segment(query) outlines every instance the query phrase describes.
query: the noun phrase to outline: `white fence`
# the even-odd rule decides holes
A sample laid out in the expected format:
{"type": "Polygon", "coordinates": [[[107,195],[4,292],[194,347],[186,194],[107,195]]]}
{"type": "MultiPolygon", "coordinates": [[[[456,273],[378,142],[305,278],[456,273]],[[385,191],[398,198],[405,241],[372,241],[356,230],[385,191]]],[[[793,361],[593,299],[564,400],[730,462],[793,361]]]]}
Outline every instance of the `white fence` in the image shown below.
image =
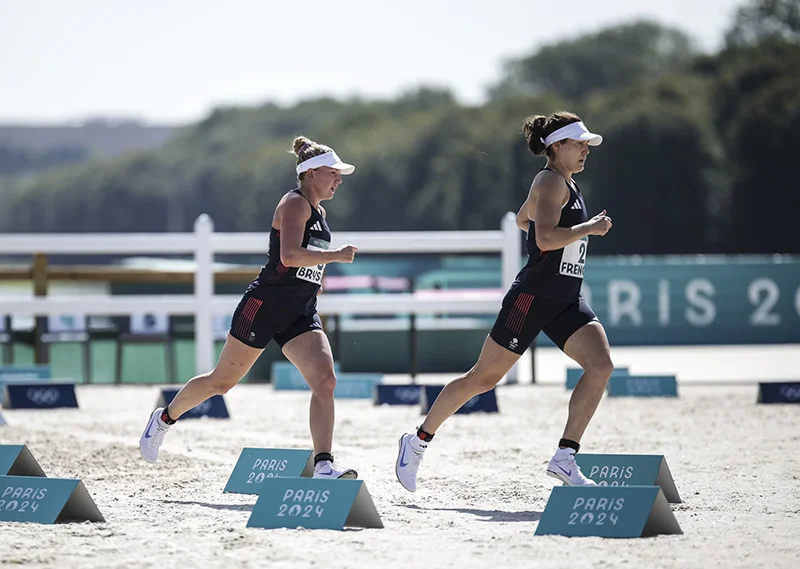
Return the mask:
{"type": "MultiPolygon", "coordinates": [[[[269,233],[214,233],[212,219],[205,213],[196,219],[193,233],[133,234],[0,234],[0,251],[4,254],[193,254],[197,269],[194,276],[194,295],[85,295],[49,297],[0,297],[0,314],[13,316],[88,315],[132,315],[145,313],[191,315],[195,317],[196,371],[211,370],[214,364],[213,315],[231,313],[239,299],[239,295],[214,295],[214,254],[223,253],[266,253],[269,233]]],[[[500,253],[502,260],[502,281],[504,289],[511,285],[520,267],[521,251],[521,235],[513,212],[507,212],[501,221],[501,229],[496,231],[374,232],[354,232],[334,233],[332,247],[350,242],[359,248],[359,253],[500,253]]],[[[488,314],[498,312],[502,295],[466,291],[450,297],[445,292],[434,296],[416,293],[382,294],[324,294],[319,297],[318,308],[319,314],[380,315],[410,313],[488,314]]]]}

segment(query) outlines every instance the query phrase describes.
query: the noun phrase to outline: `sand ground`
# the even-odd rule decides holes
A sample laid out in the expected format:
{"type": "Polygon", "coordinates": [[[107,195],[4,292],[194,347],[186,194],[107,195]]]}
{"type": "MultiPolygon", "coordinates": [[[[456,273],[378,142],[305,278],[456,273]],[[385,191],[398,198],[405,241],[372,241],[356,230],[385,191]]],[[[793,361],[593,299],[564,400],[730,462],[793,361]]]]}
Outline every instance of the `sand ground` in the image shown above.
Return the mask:
{"type": "Polygon", "coordinates": [[[454,416],[441,428],[421,467],[419,491],[411,495],[396,482],[393,469],[399,435],[421,421],[418,407],[376,407],[366,400],[338,400],[335,452],[338,461],[359,469],[386,528],[380,529],[314,530],[245,528],[255,497],[221,492],[243,446],[309,448],[307,392],[274,392],[269,385],[240,385],[224,396],[232,419],[183,421],[168,433],[159,462],[152,466],[141,459],[136,444],[160,390],[152,386],[77,386],[80,410],[2,411],[9,425],[0,428],[0,444],[26,444],[49,477],[81,478],[107,522],[51,525],[0,523],[0,565],[42,568],[219,567],[359,567],[485,567],[490,564],[525,568],[670,567],[736,568],[741,567],[797,568],[800,530],[800,406],[756,405],[757,385],[681,385],[679,399],[604,399],[583,441],[584,452],[664,454],[684,503],[671,506],[685,534],[632,539],[542,537],[533,535],[555,481],[543,472],[562,430],[569,394],[559,385],[499,386],[497,394],[501,413],[454,416]]]}

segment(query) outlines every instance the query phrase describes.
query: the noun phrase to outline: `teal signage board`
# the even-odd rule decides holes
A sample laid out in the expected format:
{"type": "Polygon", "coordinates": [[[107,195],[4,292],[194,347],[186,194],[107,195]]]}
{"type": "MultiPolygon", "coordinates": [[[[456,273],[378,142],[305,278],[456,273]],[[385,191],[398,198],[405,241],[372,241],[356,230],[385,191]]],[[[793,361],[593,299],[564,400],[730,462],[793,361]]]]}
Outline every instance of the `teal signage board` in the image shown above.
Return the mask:
{"type": "Polygon", "coordinates": [[[622,486],[655,485],[661,487],[667,502],[680,504],[681,500],[664,455],[628,454],[602,454],[576,453],[575,458],[582,471],[586,476],[597,484],[603,486],[622,486]]]}
{"type": "Polygon", "coordinates": [[[364,482],[360,480],[339,480],[304,478],[288,478],[274,477],[265,479],[262,484],[259,496],[248,520],[247,527],[276,528],[343,529],[347,527],[382,528],[383,524],[364,482]]]}
{"type": "Polygon", "coordinates": [[[654,375],[618,376],[612,375],[607,385],[607,392],[610,397],[623,396],[652,397],[678,397],[677,381],[675,375],[662,375],[658,376],[654,375]]]}
{"type": "Polygon", "coordinates": [[[235,466],[224,489],[224,493],[258,494],[262,483],[266,478],[279,477],[311,477],[313,473],[313,450],[274,448],[259,448],[247,447],[242,450],[235,466]]]}
{"type": "Polygon", "coordinates": [[[104,522],[104,518],[81,481],[76,479],[64,479],[24,476],[0,476],[0,521],[52,524],[58,522],[81,521],[104,522]]]}
{"type": "Polygon", "coordinates": [[[0,446],[0,475],[29,476],[45,477],[46,475],[26,445],[18,445],[6,444],[0,446]]]}
{"type": "Polygon", "coordinates": [[[372,399],[375,385],[381,384],[383,380],[383,374],[355,373],[338,373],[336,385],[334,391],[334,397],[337,399],[372,399]]]}
{"type": "MultiPolygon", "coordinates": [[[[273,361],[271,368],[271,381],[275,390],[308,390],[309,388],[305,380],[300,372],[295,365],[288,361],[284,360],[273,361]]],[[[334,371],[338,373],[340,370],[340,364],[337,360],[334,364],[334,371]]]]}
{"type": "Polygon", "coordinates": [[[4,395],[3,385],[7,383],[22,382],[30,383],[33,382],[48,382],[52,377],[51,367],[44,365],[21,366],[8,366],[0,367],[0,402],[2,402],[4,395]]]}
{"type": "MultiPolygon", "coordinates": [[[[566,371],[566,390],[573,390],[584,373],[583,368],[578,368],[568,367],[566,371]]],[[[626,367],[622,368],[615,368],[612,372],[612,377],[616,376],[625,377],[629,375],[629,369],[626,367]]]]}
{"type": "Polygon", "coordinates": [[[8,366],[0,367],[0,383],[19,381],[30,381],[51,379],[52,375],[51,368],[46,365],[35,365],[31,366],[8,366]]]}
{"type": "MultiPolygon", "coordinates": [[[[614,257],[592,258],[590,241],[582,292],[606,329],[611,345],[694,345],[800,343],[800,257],[784,256],[767,256],[614,257]]],[[[553,343],[543,334],[539,334],[537,344],[550,347],[553,343]]]]}
{"type": "Polygon", "coordinates": [[[534,535],[588,536],[618,538],[647,537],[660,534],[679,534],[683,533],[660,487],[655,486],[555,486],[552,491],[534,535]]]}

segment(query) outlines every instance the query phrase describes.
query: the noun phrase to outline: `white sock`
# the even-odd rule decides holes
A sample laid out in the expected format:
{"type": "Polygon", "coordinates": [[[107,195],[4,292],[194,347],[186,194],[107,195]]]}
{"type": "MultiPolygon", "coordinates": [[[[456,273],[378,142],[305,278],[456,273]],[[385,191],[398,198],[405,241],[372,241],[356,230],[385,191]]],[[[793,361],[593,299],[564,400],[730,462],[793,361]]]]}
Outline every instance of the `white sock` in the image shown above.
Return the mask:
{"type": "Polygon", "coordinates": [[[416,435],[411,439],[409,444],[415,452],[424,452],[427,447],[429,443],[422,440],[416,435]]]}

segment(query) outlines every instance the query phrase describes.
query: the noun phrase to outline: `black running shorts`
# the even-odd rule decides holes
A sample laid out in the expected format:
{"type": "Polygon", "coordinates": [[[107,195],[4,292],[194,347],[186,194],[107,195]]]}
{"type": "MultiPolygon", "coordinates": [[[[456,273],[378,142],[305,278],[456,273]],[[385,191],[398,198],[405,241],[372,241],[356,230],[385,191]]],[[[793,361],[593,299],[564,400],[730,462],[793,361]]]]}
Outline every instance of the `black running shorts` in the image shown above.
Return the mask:
{"type": "Polygon", "coordinates": [[[589,322],[598,318],[584,299],[580,296],[572,303],[541,296],[537,296],[532,293],[515,290],[508,291],[504,299],[501,310],[490,333],[491,338],[500,345],[518,354],[523,354],[542,330],[563,352],[567,339],[576,331],[589,322]]]}
{"type": "Polygon", "coordinates": [[[232,315],[230,333],[233,337],[254,348],[264,349],[273,339],[282,347],[289,341],[303,333],[313,330],[322,330],[322,322],[316,311],[306,315],[286,307],[286,301],[278,296],[246,292],[232,315]]]}

